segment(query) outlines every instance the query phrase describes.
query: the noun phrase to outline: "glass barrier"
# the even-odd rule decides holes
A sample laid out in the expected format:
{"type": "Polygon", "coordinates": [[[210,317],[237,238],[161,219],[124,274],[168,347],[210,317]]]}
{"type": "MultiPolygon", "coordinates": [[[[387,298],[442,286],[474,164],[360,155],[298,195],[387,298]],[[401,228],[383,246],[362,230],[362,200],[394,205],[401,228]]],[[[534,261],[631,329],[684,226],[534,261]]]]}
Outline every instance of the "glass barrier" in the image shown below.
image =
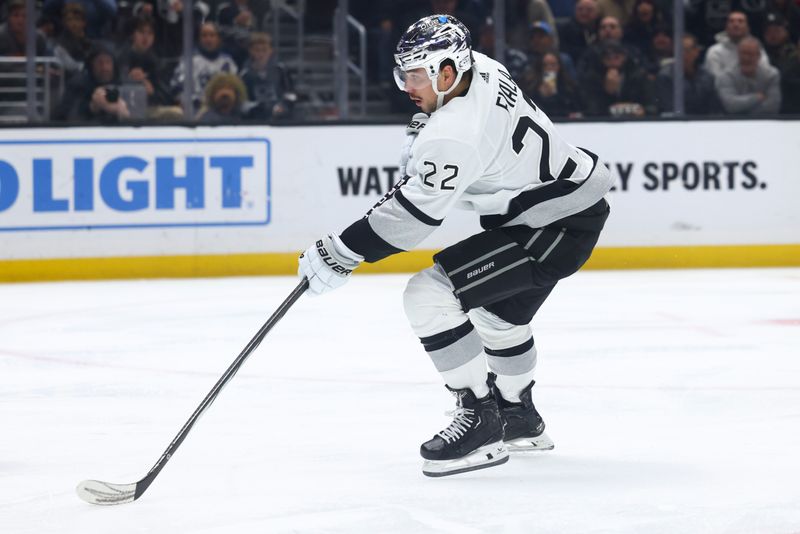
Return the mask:
{"type": "Polygon", "coordinates": [[[792,0],[741,3],[741,11],[732,10],[730,2],[653,0],[337,0],[6,0],[0,7],[0,124],[53,123],[188,123],[215,124],[247,121],[268,123],[343,120],[404,121],[418,109],[393,81],[394,47],[408,25],[431,12],[454,14],[471,30],[473,49],[501,60],[524,93],[556,120],[800,114],[800,4],[792,0]]]}

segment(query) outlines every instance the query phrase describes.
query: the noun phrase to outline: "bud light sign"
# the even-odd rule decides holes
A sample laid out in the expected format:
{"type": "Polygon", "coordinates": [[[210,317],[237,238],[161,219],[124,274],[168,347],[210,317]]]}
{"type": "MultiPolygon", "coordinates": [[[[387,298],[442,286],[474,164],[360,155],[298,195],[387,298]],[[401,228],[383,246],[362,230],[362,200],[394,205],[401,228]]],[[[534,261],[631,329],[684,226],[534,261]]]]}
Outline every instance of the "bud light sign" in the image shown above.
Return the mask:
{"type": "Polygon", "coordinates": [[[270,223],[270,141],[264,138],[177,138],[173,139],[0,140],[0,231],[13,231],[239,225],[265,225],[270,223]]]}

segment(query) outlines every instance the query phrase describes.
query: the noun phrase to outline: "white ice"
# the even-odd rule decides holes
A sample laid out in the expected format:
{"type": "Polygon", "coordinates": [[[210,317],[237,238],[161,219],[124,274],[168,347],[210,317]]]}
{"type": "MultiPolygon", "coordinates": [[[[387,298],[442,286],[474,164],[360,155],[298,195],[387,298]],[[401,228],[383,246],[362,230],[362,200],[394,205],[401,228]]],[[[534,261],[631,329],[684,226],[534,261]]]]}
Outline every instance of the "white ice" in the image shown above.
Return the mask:
{"type": "Polygon", "coordinates": [[[421,474],[418,445],[450,422],[443,414],[453,403],[403,317],[401,296],[407,276],[356,276],[344,289],[316,299],[302,297],[264,341],[198,424],[142,499],[117,507],[94,507],[78,500],[73,487],[86,477],[121,483],[135,482],[147,472],[207,392],[297,281],[291,277],[22,284],[0,285],[0,531],[4,533],[377,533],[783,533],[800,532],[800,269],[733,270],[581,272],[559,285],[532,323],[540,358],[534,397],[557,447],[553,451],[512,458],[506,465],[462,475],[430,480],[421,474]]]}

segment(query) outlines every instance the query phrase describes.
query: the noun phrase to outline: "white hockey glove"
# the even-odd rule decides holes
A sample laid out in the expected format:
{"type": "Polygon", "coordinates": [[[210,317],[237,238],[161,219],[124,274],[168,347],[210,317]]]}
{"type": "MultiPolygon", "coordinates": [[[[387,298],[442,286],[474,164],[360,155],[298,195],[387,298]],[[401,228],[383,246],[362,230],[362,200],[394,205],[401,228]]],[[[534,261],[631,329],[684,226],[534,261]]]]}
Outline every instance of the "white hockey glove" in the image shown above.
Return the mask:
{"type": "Polygon", "coordinates": [[[343,285],[347,282],[353,271],[365,258],[349,249],[337,235],[329,234],[318,240],[299,257],[298,275],[307,277],[309,281],[308,293],[314,297],[343,285]]]}
{"type": "Polygon", "coordinates": [[[412,119],[406,128],[406,138],[404,143],[401,148],[399,163],[400,178],[407,176],[406,169],[411,153],[411,148],[417,136],[425,126],[429,118],[428,114],[422,113],[417,113],[412,118],[412,119]]]}

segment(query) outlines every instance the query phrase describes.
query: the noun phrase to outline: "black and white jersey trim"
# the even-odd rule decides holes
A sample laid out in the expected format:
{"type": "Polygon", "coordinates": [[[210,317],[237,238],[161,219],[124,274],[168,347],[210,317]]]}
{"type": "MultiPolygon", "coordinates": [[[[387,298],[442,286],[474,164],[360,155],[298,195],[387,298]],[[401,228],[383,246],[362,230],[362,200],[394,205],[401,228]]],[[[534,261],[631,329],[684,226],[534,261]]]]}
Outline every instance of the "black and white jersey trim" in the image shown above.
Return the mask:
{"type": "MultiPolygon", "coordinates": [[[[560,173],[558,179],[545,185],[522,193],[510,201],[507,213],[495,215],[485,215],[480,217],[480,224],[485,229],[492,229],[507,225],[535,206],[576,194],[584,185],[589,183],[597,168],[598,156],[588,150],[580,148],[592,158],[592,167],[587,177],[579,183],[566,179],[574,173],[576,166],[575,162],[569,160],[560,173]]],[[[596,203],[599,197],[594,197],[589,205],[596,203]]],[[[539,227],[553,221],[545,221],[545,224],[538,224],[533,227],[539,227]]]]}
{"type": "Polygon", "coordinates": [[[394,196],[400,205],[414,217],[421,222],[430,226],[440,226],[444,220],[433,218],[424,213],[403,195],[402,190],[398,189],[394,196]]]}
{"type": "MultiPolygon", "coordinates": [[[[567,179],[571,178],[577,168],[577,163],[570,157],[559,174],[557,180],[567,179]]],[[[595,169],[593,164],[592,171],[595,169]]],[[[595,163],[596,166],[596,160],[595,163]]]]}
{"type": "Polygon", "coordinates": [[[363,218],[358,220],[343,231],[340,237],[344,243],[348,248],[364,257],[366,262],[371,263],[376,262],[389,256],[404,251],[387,242],[377,234],[369,224],[368,219],[363,218]]]}

